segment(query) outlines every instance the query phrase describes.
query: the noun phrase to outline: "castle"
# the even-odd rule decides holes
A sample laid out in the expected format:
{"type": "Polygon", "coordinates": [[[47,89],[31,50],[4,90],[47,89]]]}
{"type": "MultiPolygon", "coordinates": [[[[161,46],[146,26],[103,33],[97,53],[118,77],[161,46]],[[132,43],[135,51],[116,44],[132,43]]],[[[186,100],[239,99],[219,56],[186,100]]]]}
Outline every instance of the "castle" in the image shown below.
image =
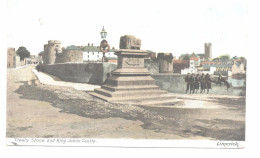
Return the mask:
{"type": "Polygon", "coordinates": [[[44,51],[38,54],[42,57],[42,64],[46,65],[51,64],[60,63],[77,62],[83,62],[83,51],[76,49],[62,49],[61,46],[61,42],[57,40],[50,40],[49,39],[48,44],[44,44],[44,51]]]}

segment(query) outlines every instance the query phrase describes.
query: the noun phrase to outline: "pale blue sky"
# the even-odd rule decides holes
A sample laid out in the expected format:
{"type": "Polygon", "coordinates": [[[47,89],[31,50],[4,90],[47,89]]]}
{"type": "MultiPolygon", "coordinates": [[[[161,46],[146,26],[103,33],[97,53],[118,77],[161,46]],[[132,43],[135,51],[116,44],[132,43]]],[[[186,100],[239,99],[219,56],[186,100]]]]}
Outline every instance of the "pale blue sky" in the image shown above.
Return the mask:
{"type": "Polygon", "coordinates": [[[100,42],[100,32],[103,25],[108,33],[107,39],[111,46],[119,47],[119,42],[120,36],[128,34],[134,35],[142,40],[142,49],[147,49],[159,52],[171,52],[174,56],[178,56],[183,53],[190,53],[195,52],[200,53],[204,53],[204,42],[211,42],[213,46],[213,57],[228,53],[232,56],[246,56],[247,48],[247,5],[246,0],[183,0],[179,1],[167,0],[152,0],[148,1],[134,0],[123,1],[121,0],[70,0],[66,1],[42,0],[8,0],[8,27],[7,35],[9,47],[14,47],[25,46],[33,54],[37,54],[43,50],[43,45],[49,40],[61,40],[62,46],[75,45],[85,45],[88,43],[93,43],[98,46],[100,42]]]}

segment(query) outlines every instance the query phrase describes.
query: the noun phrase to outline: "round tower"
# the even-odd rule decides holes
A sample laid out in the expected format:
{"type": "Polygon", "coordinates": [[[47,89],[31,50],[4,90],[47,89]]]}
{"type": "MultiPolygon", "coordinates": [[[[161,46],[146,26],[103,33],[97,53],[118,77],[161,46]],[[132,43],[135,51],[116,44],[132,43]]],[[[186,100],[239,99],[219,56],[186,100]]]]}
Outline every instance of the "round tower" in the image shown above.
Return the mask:
{"type": "Polygon", "coordinates": [[[46,52],[47,56],[47,60],[46,64],[55,64],[56,56],[57,53],[61,52],[61,42],[57,40],[49,40],[48,43],[47,54],[46,52]]]}

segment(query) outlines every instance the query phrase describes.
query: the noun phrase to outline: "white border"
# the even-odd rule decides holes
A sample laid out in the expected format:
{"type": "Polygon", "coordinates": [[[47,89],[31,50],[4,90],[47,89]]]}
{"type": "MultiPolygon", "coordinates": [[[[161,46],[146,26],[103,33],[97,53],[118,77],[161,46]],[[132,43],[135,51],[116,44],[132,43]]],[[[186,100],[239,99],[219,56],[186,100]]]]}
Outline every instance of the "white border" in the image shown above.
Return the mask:
{"type": "Polygon", "coordinates": [[[211,149],[209,148],[230,149],[238,149],[245,148],[245,141],[225,141],[221,140],[217,141],[203,140],[179,140],[147,139],[105,139],[85,138],[6,138],[6,145],[23,146],[57,146],[78,147],[82,146],[87,147],[115,147],[138,148],[206,148],[211,149]]]}

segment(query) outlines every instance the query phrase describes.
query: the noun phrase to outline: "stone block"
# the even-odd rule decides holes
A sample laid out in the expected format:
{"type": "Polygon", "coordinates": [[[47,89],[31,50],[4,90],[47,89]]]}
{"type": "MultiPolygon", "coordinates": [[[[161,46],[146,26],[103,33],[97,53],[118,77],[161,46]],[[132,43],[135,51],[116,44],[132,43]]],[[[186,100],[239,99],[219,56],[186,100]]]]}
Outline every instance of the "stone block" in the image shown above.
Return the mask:
{"type": "Polygon", "coordinates": [[[159,65],[159,73],[173,73],[173,57],[171,53],[158,53],[159,65]]]}
{"type": "Polygon", "coordinates": [[[141,40],[132,35],[124,35],[126,36],[121,36],[120,41],[120,49],[135,49],[140,50],[141,46],[141,40]]]}

